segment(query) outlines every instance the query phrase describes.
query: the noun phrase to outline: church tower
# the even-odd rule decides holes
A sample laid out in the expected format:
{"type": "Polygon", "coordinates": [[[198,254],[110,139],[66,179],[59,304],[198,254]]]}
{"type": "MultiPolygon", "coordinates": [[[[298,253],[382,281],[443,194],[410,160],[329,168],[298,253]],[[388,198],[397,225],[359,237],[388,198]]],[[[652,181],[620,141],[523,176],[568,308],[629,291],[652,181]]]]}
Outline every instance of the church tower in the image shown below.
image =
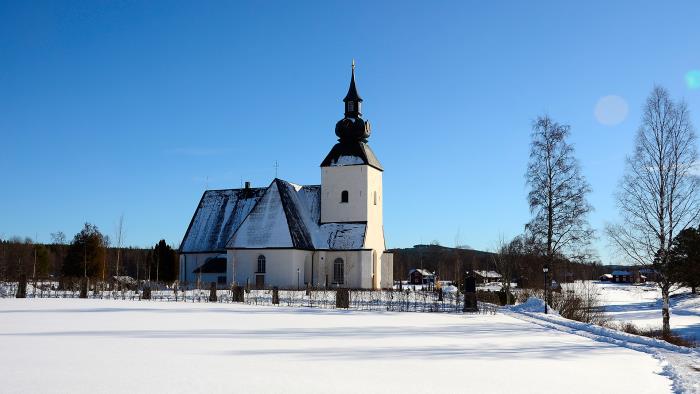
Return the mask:
{"type": "Polygon", "coordinates": [[[362,99],[358,94],[355,78],[355,66],[353,60],[350,84],[347,94],[344,99],[344,117],[336,123],[335,132],[338,140],[321,164],[322,175],[321,180],[321,223],[366,223],[366,229],[363,250],[372,250],[372,263],[373,278],[378,282],[373,285],[378,288],[380,261],[385,250],[383,226],[383,211],[382,166],[367,142],[371,132],[370,123],[362,118],[362,99]]]}
{"type": "Polygon", "coordinates": [[[382,166],[367,142],[371,132],[370,123],[362,118],[361,108],[363,100],[358,94],[355,79],[355,67],[353,61],[351,78],[348,93],[343,100],[345,104],[344,118],[337,122],[335,131],[338,141],[321,164],[322,176],[321,223],[341,222],[362,223],[377,222],[381,225],[382,209],[382,166]]]}

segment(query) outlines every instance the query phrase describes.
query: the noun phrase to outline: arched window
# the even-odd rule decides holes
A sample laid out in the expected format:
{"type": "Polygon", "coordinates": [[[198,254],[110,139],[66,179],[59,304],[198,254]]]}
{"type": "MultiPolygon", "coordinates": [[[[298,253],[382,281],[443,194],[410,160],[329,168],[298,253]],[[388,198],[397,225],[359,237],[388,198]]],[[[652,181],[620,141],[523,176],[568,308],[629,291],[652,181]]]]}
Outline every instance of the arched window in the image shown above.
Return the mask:
{"type": "Polygon", "coordinates": [[[334,262],[333,273],[333,282],[336,284],[344,284],[344,262],[342,258],[336,258],[334,262]]]}
{"type": "Polygon", "coordinates": [[[341,203],[348,203],[349,199],[349,194],[347,190],[345,190],[341,192],[341,203]]]}
{"type": "Polygon", "coordinates": [[[259,255],[257,261],[257,273],[265,273],[266,271],[266,259],[264,255],[259,255]]]}

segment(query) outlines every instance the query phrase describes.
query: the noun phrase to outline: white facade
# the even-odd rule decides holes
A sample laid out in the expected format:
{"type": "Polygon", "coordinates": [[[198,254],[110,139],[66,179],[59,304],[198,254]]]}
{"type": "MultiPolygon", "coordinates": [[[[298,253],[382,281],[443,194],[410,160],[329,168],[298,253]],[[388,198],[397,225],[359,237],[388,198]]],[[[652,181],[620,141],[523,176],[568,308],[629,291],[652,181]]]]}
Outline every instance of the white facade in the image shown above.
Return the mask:
{"type": "Polygon", "coordinates": [[[240,285],[248,284],[252,287],[259,287],[255,283],[262,283],[262,287],[277,286],[283,288],[289,288],[304,287],[306,282],[307,266],[310,271],[312,252],[308,251],[292,249],[233,249],[228,251],[229,274],[233,282],[240,285]],[[260,256],[264,256],[264,268],[262,267],[262,272],[258,270],[258,261],[260,256]],[[258,282],[261,277],[262,282],[258,282]]]}
{"type": "Polygon", "coordinates": [[[229,268],[228,273],[228,282],[240,285],[249,285],[253,288],[260,287],[268,288],[274,286],[287,289],[304,288],[309,284],[316,288],[329,287],[364,288],[368,289],[373,288],[390,287],[392,283],[391,274],[392,263],[391,254],[385,254],[377,267],[373,260],[374,250],[349,250],[335,251],[325,250],[313,251],[290,249],[233,249],[228,251],[229,268]],[[333,267],[337,259],[343,259],[342,277],[337,277],[333,267]],[[380,271],[379,276],[375,275],[374,269],[380,271]],[[259,265],[260,261],[264,261],[264,268],[259,265]],[[386,267],[385,272],[381,272],[381,267],[386,267]],[[382,283],[379,278],[387,278],[382,283]]]}

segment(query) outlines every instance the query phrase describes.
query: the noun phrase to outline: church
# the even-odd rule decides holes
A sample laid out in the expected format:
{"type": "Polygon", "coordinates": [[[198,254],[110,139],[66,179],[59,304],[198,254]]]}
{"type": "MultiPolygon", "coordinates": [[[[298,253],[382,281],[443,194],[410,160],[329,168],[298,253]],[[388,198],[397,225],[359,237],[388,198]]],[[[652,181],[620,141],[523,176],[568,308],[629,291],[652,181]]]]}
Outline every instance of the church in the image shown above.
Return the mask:
{"type": "Polygon", "coordinates": [[[371,131],[370,123],[362,117],[362,99],[357,92],[353,62],[350,84],[344,103],[344,117],[336,123],[335,132],[338,140],[321,163],[321,185],[300,185],[276,178],[267,187],[252,187],[248,181],[243,188],[205,191],[195,211],[180,247],[180,281],[191,284],[215,282],[221,287],[227,287],[234,283],[260,289],[276,286],[282,288],[314,287],[376,289],[392,287],[393,281],[393,255],[386,250],[383,226],[383,196],[382,181],[383,167],[368,144],[371,131]]]}

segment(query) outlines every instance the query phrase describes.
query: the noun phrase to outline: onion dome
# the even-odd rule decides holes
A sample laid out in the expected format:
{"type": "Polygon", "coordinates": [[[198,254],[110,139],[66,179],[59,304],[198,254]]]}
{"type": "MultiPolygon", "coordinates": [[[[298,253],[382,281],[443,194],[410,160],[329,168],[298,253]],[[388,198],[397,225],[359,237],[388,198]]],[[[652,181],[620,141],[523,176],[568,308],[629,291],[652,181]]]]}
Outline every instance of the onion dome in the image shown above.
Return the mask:
{"type": "Polygon", "coordinates": [[[341,141],[359,141],[366,142],[371,132],[370,123],[362,118],[361,110],[362,100],[357,91],[355,79],[355,64],[353,59],[352,65],[352,69],[350,85],[346,96],[343,100],[345,104],[345,109],[344,118],[337,122],[335,132],[341,141]]]}

